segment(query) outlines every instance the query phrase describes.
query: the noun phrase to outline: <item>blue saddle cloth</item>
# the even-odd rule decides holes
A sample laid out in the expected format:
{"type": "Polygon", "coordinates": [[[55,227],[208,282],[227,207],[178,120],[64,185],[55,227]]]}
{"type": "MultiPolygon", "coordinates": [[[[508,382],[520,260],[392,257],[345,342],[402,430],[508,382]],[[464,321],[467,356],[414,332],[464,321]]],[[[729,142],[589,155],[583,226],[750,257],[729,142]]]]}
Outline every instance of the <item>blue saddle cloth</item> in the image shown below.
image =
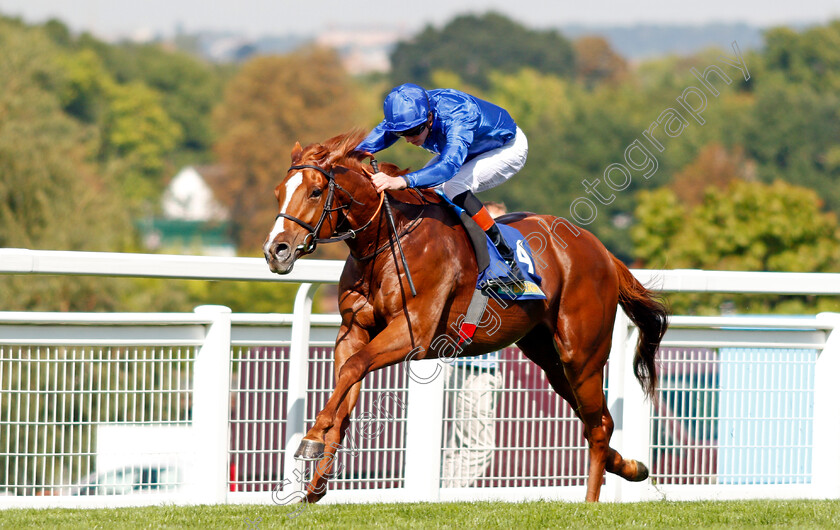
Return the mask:
{"type": "MultiPolygon", "coordinates": [[[[540,288],[541,278],[536,272],[531,249],[523,235],[516,228],[500,223],[496,223],[507,243],[515,249],[515,257],[520,269],[528,279],[527,281],[505,282],[509,275],[509,269],[489,237],[485,237],[490,260],[489,266],[478,274],[476,289],[492,292],[494,297],[509,300],[527,300],[546,299],[545,295],[540,288]],[[496,283],[492,280],[502,280],[496,283]]],[[[459,216],[464,210],[450,201],[441,191],[437,190],[438,194],[453,207],[459,216]]]]}
{"type": "Polygon", "coordinates": [[[529,279],[523,282],[519,281],[502,285],[495,284],[492,280],[504,280],[508,277],[509,269],[496,248],[490,240],[486,238],[490,260],[489,266],[478,275],[477,288],[489,288],[500,298],[511,300],[523,300],[546,299],[545,295],[540,288],[541,278],[536,272],[531,250],[527,241],[517,229],[501,223],[496,223],[508,244],[515,248],[515,258],[521,271],[529,279]]]}

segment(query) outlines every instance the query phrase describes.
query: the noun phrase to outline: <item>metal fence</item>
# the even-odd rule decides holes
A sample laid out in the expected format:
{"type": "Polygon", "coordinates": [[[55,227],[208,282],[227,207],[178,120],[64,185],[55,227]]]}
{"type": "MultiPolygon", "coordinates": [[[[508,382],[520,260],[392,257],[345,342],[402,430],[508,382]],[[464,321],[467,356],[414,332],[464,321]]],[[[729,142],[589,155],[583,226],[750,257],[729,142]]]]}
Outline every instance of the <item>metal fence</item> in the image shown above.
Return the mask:
{"type": "Polygon", "coordinates": [[[649,445],[652,487],[662,496],[675,499],[767,497],[836,497],[838,490],[835,476],[838,462],[824,442],[837,439],[838,418],[831,418],[831,402],[836,391],[837,363],[840,315],[828,312],[811,318],[729,317],[707,318],[675,317],[659,351],[658,362],[660,378],[657,403],[650,407],[649,445]]]}
{"type": "MultiPolygon", "coordinates": [[[[299,488],[312,470],[290,457],[331,392],[334,380],[332,353],[339,317],[311,314],[312,284],[301,286],[293,315],[232,314],[225,307],[205,306],[189,314],[0,313],[0,492],[0,507],[49,506],[110,506],[170,503],[284,503],[299,499],[299,488]]],[[[637,331],[619,312],[610,360],[605,372],[607,400],[616,424],[612,445],[625,456],[649,463],[651,480],[632,484],[607,474],[601,500],[760,498],[819,498],[840,496],[840,424],[834,408],[840,371],[840,315],[826,314],[799,318],[747,317],[674,317],[658,356],[661,383],[654,403],[646,401],[632,373],[632,355],[637,331]]],[[[567,405],[549,388],[539,369],[513,348],[507,348],[490,373],[473,368],[456,369],[440,361],[418,361],[368,375],[325,502],[560,499],[583,500],[588,457],[581,425],[567,405]],[[479,375],[494,380],[485,396],[493,405],[478,416],[460,404],[464,382],[479,375]],[[482,428],[485,435],[477,447],[453,446],[454,432],[482,428]],[[452,456],[479,459],[479,472],[446,471],[452,456]]],[[[665,277],[672,289],[727,291],[731,274],[701,276],[695,272],[665,277]]],[[[792,293],[809,289],[813,274],[779,284],[792,293]]],[[[768,285],[760,273],[736,278],[741,285],[768,285]]]]}
{"type": "MultiPolygon", "coordinates": [[[[3,506],[102,506],[164,503],[292,501],[307,470],[289,457],[333,389],[332,348],[338,317],[314,315],[303,362],[293,362],[293,315],[232,315],[220,307],[203,307],[194,314],[105,315],[100,314],[0,313],[0,474],[3,506]],[[303,400],[292,399],[296,379],[303,400]]],[[[832,405],[837,393],[829,371],[836,367],[838,315],[828,314],[802,319],[675,318],[659,356],[661,383],[656,404],[645,402],[630,371],[634,330],[623,317],[617,325],[617,339],[607,371],[607,395],[617,426],[613,445],[627,456],[649,462],[652,474],[649,484],[631,484],[607,475],[603,500],[682,498],[821,497],[837,485],[837,475],[829,472],[836,439],[819,437],[821,429],[830,435],[837,422],[832,405]]],[[[443,469],[452,429],[478,419],[458,413],[454,369],[438,361],[420,361],[411,372],[428,375],[439,366],[441,376],[426,385],[415,381],[402,365],[382,370],[367,378],[326,502],[394,500],[515,499],[542,498],[580,500],[585,483],[587,458],[581,423],[549,387],[539,370],[514,348],[504,350],[497,368],[502,385],[491,393],[495,402],[489,460],[478,478],[466,483],[445,478],[443,469]]],[[[473,369],[459,370],[457,377],[468,377],[473,369]]]]}
{"type": "MultiPolygon", "coordinates": [[[[97,494],[105,491],[115,493],[119,487],[117,476],[112,477],[108,486],[90,486],[86,491],[69,485],[86,482],[97,467],[118,469],[107,462],[119,463],[122,456],[120,436],[149,432],[147,425],[157,426],[156,431],[174,431],[189,427],[192,395],[190,389],[194,349],[189,347],[152,347],[0,345],[0,386],[3,398],[0,410],[0,467],[3,471],[2,486],[9,495],[97,494]]],[[[165,489],[176,487],[180,481],[175,471],[177,463],[168,461],[176,456],[169,448],[160,447],[155,454],[158,467],[146,470],[138,479],[140,488],[151,488],[152,474],[161,475],[155,482],[165,489]]],[[[150,454],[152,448],[146,445],[143,452],[150,454]]],[[[121,475],[133,472],[126,469],[121,475]]]]}

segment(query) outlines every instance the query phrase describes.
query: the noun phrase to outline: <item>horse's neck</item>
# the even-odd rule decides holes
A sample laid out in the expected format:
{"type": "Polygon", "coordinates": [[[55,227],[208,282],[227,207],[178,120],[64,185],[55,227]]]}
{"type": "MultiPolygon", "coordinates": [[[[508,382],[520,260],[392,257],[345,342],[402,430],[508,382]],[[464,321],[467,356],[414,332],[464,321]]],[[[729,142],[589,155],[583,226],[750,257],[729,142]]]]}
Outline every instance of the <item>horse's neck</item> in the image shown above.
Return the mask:
{"type": "MultiPolygon", "coordinates": [[[[421,224],[425,220],[434,218],[447,224],[458,224],[459,222],[450,207],[442,202],[431,202],[414,194],[409,197],[403,192],[398,192],[388,196],[394,221],[393,229],[388,218],[387,204],[383,206],[377,218],[358,238],[346,240],[353,257],[364,262],[376,260],[370,259],[382,253],[396,243],[394,235],[394,229],[402,247],[407,249],[415,244],[426,245],[426,240],[422,238],[415,240],[415,230],[421,228],[421,224]]],[[[439,237],[445,237],[443,233],[439,237]]]]}
{"type": "Polygon", "coordinates": [[[384,206],[377,211],[379,203],[379,198],[369,181],[369,176],[350,169],[346,174],[348,178],[340,185],[346,188],[352,198],[350,203],[346,222],[347,226],[339,225],[338,229],[358,231],[354,237],[345,240],[353,255],[357,257],[366,255],[375,249],[381,236],[386,233],[387,221],[384,215],[384,206]]]}
{"type": "MultiPolygon", "coordinates": [[[[370,257],[389,245],[394,235],[388,215],[388,204],[383,204],[378,208],[380,201],[379,195],[375,193],[367,175],[351,170],[347,174],[349,178],[341,186],[346,186],[355,199],[366,206],[362,209],[355,202],[351,205],[349,217],[349,229],[356,230],[365,227],[354,237],[345,241],[356,259],[370,257]]],[[[416,225],[426,213],[425,208],[440,208],[443,201],[433,190],[411,190],[407,189],[387,192],[387,199],[390,204],[397,235],[402,235],[416,225]]]]}

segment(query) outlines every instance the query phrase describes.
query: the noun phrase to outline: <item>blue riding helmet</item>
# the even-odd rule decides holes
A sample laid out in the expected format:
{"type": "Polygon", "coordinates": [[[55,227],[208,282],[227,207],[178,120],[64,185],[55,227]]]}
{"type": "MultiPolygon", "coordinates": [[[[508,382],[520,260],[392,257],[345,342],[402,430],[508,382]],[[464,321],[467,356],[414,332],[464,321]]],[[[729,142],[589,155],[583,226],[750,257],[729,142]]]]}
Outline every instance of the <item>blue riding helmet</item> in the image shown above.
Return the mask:
{"type": "Polygon", "coordinates": [[[393,132],[405,131],[424,123],[431,109],[429,97],[423,88],[415,84],[407,83],[392,89],[385,99],[383,106],[384,115],[383,130],[393,132]]]}

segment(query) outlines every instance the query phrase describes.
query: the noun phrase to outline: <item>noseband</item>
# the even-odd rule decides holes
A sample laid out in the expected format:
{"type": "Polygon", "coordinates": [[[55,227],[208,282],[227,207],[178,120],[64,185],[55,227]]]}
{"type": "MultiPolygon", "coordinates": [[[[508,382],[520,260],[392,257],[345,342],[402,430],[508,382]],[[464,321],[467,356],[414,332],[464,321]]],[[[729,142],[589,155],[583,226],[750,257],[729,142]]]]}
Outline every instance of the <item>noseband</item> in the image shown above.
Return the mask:
{"type": "Polygon", "coordinates": [[[289,171],[299,169],[313,169],[321,173],[328,180],[328,190],[325,204],[318,222],[313,226],[298,218],[282,212],[276,216],[275,221],[281,217],[288,219],[299,225],[308,231],[303,243],[296,248],[303,255],[313,253],[318,243],[328,243],[337,242],[356,237],[356,234],[367,228],[373,221],[381,209],[385,193],[380,194],[379,206],[368,221],[362,226],[356,229],[352,229],[340,234],[334,234],[327,238],[319,238],[318,235],[328,215],[335,211],[347,209],[350,205],[343,205],[334,209],[332,205],[335,195],[335,189],[338,188],[349,196],[351,201],[360,204],[351,194],[336,182],[332,168],[328,171],[316,165],[302,164],[290,166],[289,171]]]}

